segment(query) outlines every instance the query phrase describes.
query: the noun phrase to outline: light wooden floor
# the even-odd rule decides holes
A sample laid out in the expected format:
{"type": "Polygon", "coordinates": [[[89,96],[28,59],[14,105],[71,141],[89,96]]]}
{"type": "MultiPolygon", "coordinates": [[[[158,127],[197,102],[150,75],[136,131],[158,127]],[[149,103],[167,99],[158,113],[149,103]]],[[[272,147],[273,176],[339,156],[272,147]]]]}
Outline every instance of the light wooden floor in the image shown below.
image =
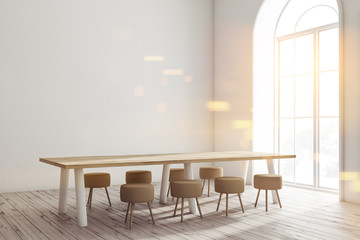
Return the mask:
{"type": "Polygon", "coordinates": [[[180,217],[172,217],[174,202],[169,197],[169,205],[162,205],[158,204],[159,190],[159,184],[155,184],[156,198],[152,204],[156,225],[152,225],[146,204],[139,204],[135,205],[133,229],[129,230],[124,220],[127,205],[119,201],[119,186],[112,186],[109,190],[113,206],[109,209],[104,189],[95,189],[92,209],[88,211],[88,228],[78,228],[76,219],[74,189],[69,190],[69,204],[67,215],[57,215],[58,194],[57,190],[0,194],[0,239],[102,239],[348,239],[360,239],[360,206],[351,204],[338,202],[336,194],[313,191],[290,187],[285,187],[279,192],[283,207],[273,204],[269,204],[269,212],[265,213],[264,204],[264,192],[260,195],[258,208],[254,208],[253,204],[256,197],[256,190],[249,187],[242,196],[245,212],[241,212],[238,198],[235,194],[229,198],[229,216],[225,218],[225,201],[222,201],[219,212],[215,212],[219,195],[213,192],[209,198],[205,195],[199,199],[203,215],[203,220],[198,215],[188,214],[188,209],[185,209],[184,222],[180,224],[180,217]]]}

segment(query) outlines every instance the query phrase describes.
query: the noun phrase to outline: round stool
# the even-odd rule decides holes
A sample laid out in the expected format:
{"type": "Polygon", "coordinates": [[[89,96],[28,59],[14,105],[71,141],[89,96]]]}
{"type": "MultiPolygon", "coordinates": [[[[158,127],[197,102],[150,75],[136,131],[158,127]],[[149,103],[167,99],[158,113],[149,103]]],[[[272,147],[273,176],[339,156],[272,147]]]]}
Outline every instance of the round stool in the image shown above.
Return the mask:
{"type": "Polygon", "coordinates": [[[155,224],[151,208],[150,203],[154,198],[154,186],[151,184],[146,184],[136,183],[134,184],[125,184],[121,185],[120,192],[120,198],[122,202],[128,202],[128,205],[125,220],[125,224],[127,221],[128,215],[130,206],[131,206],[130,221],[129,227],[131,230],[132,226],[133,214],[133,210],[135,203],[141,203],[146,202],[148,206],[152,220],[153,224],[155,224]]]}
{"type": "Polygon", "coordinates": [[[201,179],[205,179],[204,180],[202,188],[202,193],[205,185],[205,181],[207,178],[208,182],[208,198],[210,195],[210,180],[218,177],[222,177],[223,173],[223,168],[221,167],[200,167],[199,171],[200,177],[201,179]]]}
{"type": "Polygon", "coordinates": [[[110,187],[110,174],[108,173],[103,173],[97,172],[99,173],[88,173],[84,174],[85,189],[86,188],[90,188],[87,204],[91,210],[93,188],[105,188],[105,189],[110,207],[111,205],[111,203],[107,188],[109,185],[110,187]]]}
{"type": "Polygon", "coordinates": [[[145,183],[150,184],[152,181],[152,175],[151,171],[143,170],[135,170],[131,171],[127,171],[126,174],[126,182],[127,184],[136,183],[145,183]]]}
{"type": "Polygon", "coordinates": [[[256,207],[258,200],[260,192],[260,190],[266,190],[266,194],[265,198],[266,202],[266,211],[268,211],[268,199],[267,194],[268,196],[268,190],[275,190],[276,192],[279,203],[280,208],[282,208],[278,192],[279,191],[277,190],[282,188],[282,176],[278,175],[268,174],[256,174],[258,175],[254,175],[254,188],[259,189],[258,192],[255,204],[255,208],[256,207]]]}
{"type": "Polygon", "coordinates": [[[171,184],[171,194],[172,196],[177,198],[175,206],[174,215],[173,215],[175,218],[179,199],[180,197],[182,201],[181,204],[181,222],[183,222],[183,214],[184,198],[195,198],[197,203],[198,211],[199,209],[200,216],[202,219],[202,215],[199,202],[198,199],[202,194],[202,192],[201,181],[193,180],[183,180],[179,181],[172,181],[171,184]]]}
{"type": "Polygon", "coordinates": [[[185,172],[183,168],[172,168],[170,169],[169,180],[169,188],[168,186],[167,198],[169,195],[171,186],[171,182],[174,181],[182,180],[186,180],[186,177],[185,172]]]}
{"type": "Polygon", "coordinates": [[[244,179],[240,177],[219,177],[215,179],[215,191],[219,193],[220,193],[219,199],[216,211],[218,211],[221,200],[222,194],[226,193],[226,216],[228,216],[228,194],[236,194],[238,195],[243,214],[244,210],[240,194],[244,192],[244,179]]]}

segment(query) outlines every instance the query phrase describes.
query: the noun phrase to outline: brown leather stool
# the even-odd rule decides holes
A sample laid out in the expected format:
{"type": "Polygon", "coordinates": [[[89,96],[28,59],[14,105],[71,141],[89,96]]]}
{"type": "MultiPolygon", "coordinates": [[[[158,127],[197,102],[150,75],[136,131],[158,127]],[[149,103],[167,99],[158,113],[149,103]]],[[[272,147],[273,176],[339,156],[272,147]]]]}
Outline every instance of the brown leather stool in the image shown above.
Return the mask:
{"type": "Polygon", "coordinates": [[[183,180],[181,181],[175,181],[171,182],[171,194],[172,196],[177,198],[175,206],[174,215],[173,215],[175,218],[179,199],[180,198],[182,199],[181,206],[181,222],[183,222],[183,216],[184,198],[195,198],[196,200],[201,219],[202,215],[199,202],[198,199],[202,194],[201,183],[201,181],[193,180],[183,180]]]}
{"type": "Polygon", "coordinates": [[[152,175],[151,171],[143,170],[134,170],[130,171],[127,171],[126,174],[126,182],[127,184],[136,183],[146,183],[150,184],[152,181],[152,175]]]}
{"type": "Polygon", "coordinates": [[[146,202],[148,206],[152,220],[153,224],[155,224],[151,209],[150,202],[153,201],[154,197],[154,186],[151,184],[134,183],[132,184],[125,184],[121,185],[120,192],[120,197],[122,202],[127,202],[128,204],[125,220],[126,224],[129,212],[129,208],[131,207],[130,218],[129,228],[131,229],[132,227],[133,215],[133,209],[135,205],[135,203],[141,203],[146,202]]]}
{"type": "Polygon", "coordinates": [[[167,194],[167,198],[169,195],[171,186],[171,182],[173,181],[186,180],[186,177],[185,172],[183,168],[172,168],[170,169],[169,180],[169,185],[167,194]]]}
{"type": "Polygon", "coordinates": [[[105,189],[110,207],[111,205],[111,203],[107,188],[109,185],[110,187],[110,174],[108,173],[85,173],[84,176],[85,188],[90,188],[87,204],[91,210],[92,196],[93,192],[93,188],[105,188],[105,189]]]}
{"type": "Polygon", "coordinates": [[[226,193],[226,216],[228,216],[228,194],[236,194],[238,195],[243,214],[244,210],[240,194],[244,192],[244,179],[240,177],[219,177],[215,179],[215,191],[219,193],[220,193],[219,199],[216,211],[218,211],[221,200],[222,194],[226,193]]]}
{"type": "Polygon", "coordinates": [[[276,192],[279,203],[280,208],[282,208],[278,192],[279,191],[277,190],[282,188],[282,176],[278,175],[270,174],[256,174],[258,175],[254,175],[254,188],[259,189],[258,192],[255,204],[255,208],[256,207],[258,200],[260,192],[260,190],[266,190],[266,194],[265,198],[266,202],[266,211],[268,211],[268,190],[275,190],[276,192]]]}
{"type": "Polygon", "coordinates": [[[199,172],[200,178],[204,180],[202,188],[202,193],[205,185],[205,181],[207,178],[208,182],[208,198],[210,195],[210,180],[218,177],[222,177],[223,175],[223,168],[221,167],[200,167],[199,172]]]}

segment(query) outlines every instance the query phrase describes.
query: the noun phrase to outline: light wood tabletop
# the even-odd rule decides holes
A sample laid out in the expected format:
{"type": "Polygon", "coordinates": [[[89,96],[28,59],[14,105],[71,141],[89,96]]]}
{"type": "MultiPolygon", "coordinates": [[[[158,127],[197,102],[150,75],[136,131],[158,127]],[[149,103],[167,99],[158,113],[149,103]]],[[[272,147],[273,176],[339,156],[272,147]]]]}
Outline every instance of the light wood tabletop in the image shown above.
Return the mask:
{"type": "Polygon", "coordinates": [[[281,155],[277,154],[256,152],[240,151],[226,151],[224,152],[212,152],[190,153],[155,154],[133,155],[105,156],[93,156],[71,157],[47,158],[40,158],[40,161],[49,164],[66,169],[89,168],[107,167],[126,166],[147,165],[175,164],[178,163],[203,163],[210,162],[233,161],[259,160],[264,159],[272,159],[295,158],[297,155],[281,155]]]}

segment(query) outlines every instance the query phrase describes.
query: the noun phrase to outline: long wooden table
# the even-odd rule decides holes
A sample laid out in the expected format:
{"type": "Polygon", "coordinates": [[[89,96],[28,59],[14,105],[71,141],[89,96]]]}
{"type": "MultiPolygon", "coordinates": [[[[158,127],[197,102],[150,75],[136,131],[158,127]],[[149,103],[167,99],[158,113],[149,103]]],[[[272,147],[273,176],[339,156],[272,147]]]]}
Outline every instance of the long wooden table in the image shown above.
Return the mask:
{"type": "MultiPolygon", "coordinates": [[[[83,168],[117,167],[126,166],[153,165],[163,165],[162,177],[160,195],[160,203],[167,203],[167,198],[166,193],[168,186],[169,173],[171,164],[184,164],[184,167],[187,179],[193,179],[192,163],[201,163],[231,161],[245,161],[244,166],[239,171],[239,176],[246,179],[248,167],[248,160],[267,160],[268,172],[274,174],[274,170],[273,159],[278,159],[295,158],[297,155],[283,155],[268,153],[263,153],[240,151],[230,151],[226,152],[214,152],[192,153],[170,154],[157,154],[135,155],[105,156],[68,157],[48,158],[40,158],[40,162],[46,163],[61,168],[59,199],[59,204],[58,213],[66,213],[69,175],[69,169],[74,169],[75,181],[77,213],[78,221],[78,226],[87,226],[87,219],[86,204],[83,168]]],[[[191,213],[196,213],[196,207],[194,199],[189,199],[189,208],[191,213]]],[[[273,202],[276,203],[277,199],[273,192],[273,202]]]]}

